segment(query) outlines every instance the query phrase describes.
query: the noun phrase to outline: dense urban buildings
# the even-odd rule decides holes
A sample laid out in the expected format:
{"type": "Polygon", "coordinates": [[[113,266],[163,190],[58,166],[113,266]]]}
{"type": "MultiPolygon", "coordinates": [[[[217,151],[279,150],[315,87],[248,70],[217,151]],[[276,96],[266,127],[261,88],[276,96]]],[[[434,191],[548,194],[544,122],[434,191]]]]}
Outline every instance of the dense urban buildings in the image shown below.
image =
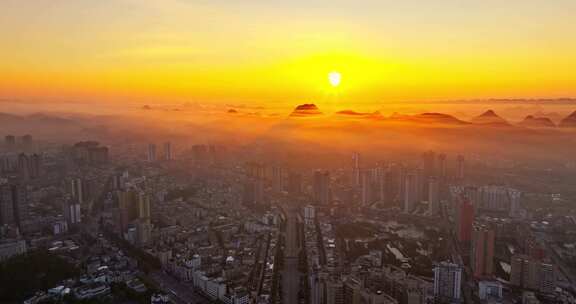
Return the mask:
{"type": "Polygon", "coordinates": [[[432,0],[408,1],[378,0],[42,0],[0,0],[0,304],[569,304],[576,304],[576,0],[432,0]]]}
{"type": "Polygon", "coordinates": [[[0,153],[0,260],[4,268],[38,256],[63,265],[49,289],[2,291],[12,299],[33,303],[64,298],[79,300],[169,303],[292,304],[343,304],[520,303],[574,303],[574,247],[572,237],[576,231],[576,215],[566,207],[561,194],[550,194],[524,184],[533,177],[518,169],[493,167],[476,156],[465,159],[462,154],[431,151],[390,159],[351,152],[333,163],[315,160],[311,166],[280,158],[271,152],[259,154],[251,147],[232,147],[199,143],[188,144],[163,139],[160,152],[150,140],[109,144],[88,140],[56,146],[36,141],[7,137],[0,153]],[[509,183],[498,183],[504,172],[514,172],[509,183]],[[512,182],[521,175],[524,183],[512,182]]]}

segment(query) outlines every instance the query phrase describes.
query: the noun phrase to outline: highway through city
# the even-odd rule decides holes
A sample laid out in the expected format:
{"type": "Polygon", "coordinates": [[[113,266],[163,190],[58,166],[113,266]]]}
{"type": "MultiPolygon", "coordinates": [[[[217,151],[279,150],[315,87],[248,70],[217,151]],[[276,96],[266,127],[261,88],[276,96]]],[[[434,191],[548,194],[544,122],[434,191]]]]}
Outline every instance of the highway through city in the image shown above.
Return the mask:
{"type": "Polygon", "coordinates": [[[297,304],[300,285],[300,273],[298,269],[299,255],[298,230],[297,219],[295,212],[291,210],[287,212],[286,241],[284,267],[282,274],[282,296],[284,304],[297,304]]]}

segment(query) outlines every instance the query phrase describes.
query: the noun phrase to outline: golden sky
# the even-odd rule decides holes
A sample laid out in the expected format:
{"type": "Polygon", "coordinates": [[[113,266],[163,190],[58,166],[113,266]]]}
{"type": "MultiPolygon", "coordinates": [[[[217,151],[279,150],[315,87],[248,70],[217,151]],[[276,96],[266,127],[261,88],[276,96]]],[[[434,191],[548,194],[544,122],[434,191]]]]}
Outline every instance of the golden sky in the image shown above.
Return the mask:
{"type": "Polygon", "coordinates": [[[347,107],[381,104],[388,102],[470,98],[555,97],[576,96],[576,0],[439,0],[401,1],[373,0],[82,0],[1,0],[0,8],[0,98],[95,101],[129,101],[141,100],[158,102],[187,101],[222,103],[250,103],[262,105],[290,105],[306,102],[347,107]],[[335,89],[329,85],[327,76],[332,70],[342,73],[342,85],[335,89]]]}

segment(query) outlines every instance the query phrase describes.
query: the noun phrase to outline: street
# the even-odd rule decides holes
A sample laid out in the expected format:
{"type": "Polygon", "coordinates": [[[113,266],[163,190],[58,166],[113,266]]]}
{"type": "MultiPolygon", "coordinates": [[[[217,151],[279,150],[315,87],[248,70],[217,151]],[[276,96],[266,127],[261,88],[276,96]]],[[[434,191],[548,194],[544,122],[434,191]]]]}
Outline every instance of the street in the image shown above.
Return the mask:
{"type": "Polygon", "coordinates": [[[287,214],[285,259],[284,266],[282,273],[282,283],[283,287],[282,290],[283,294],[282,296],[284,304],[298,304],[298,299],[300,280],[300,272],[298,271],[299,257],[298,259],[299,250],[297,224],[297,218],[293,211],[289,211],[287,214]]]}
{"type": "Polygon", "coordinates": [[[208,299],[194,290],[191,284],[181,282],[167,274],[161,271],[156,271],[148,275],[148,278],[157,284],[159,288],[163,290],[168,293],[175,302],[179,304],[207,304],[212,303],[208,299]]]}

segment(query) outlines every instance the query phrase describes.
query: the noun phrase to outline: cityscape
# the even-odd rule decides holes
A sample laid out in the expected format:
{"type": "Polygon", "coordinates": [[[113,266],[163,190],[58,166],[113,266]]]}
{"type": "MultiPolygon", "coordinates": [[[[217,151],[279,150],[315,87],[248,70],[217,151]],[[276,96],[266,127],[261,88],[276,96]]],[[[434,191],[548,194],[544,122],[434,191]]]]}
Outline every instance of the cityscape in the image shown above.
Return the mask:
{"type": "Polygon", "coordinates": [[[28,1],[5,0],[0,3],[0,288],[0,304],[477,304],[576,304],[576,45],[574,37],[576,1],[457,1],[321,0],[299,1],[78,0],[28,1]]]}
{"type": "MultiPolygon", "coordinates": [[[[244,146],[198,143],[190,145],[167,140],[150,142],[113,140],[110,145],[92,140],[64,143],[50,142],[28,135],[5,135],[1,153],[0,215],[3,301],[29,303],[311,303],[575,303],[576,213],[572,205],[576,195],[572,177],[576,171],[573,160],[553,168],[507,159],[492,160],[493,155],[423,151],[394,159],[374,157],[375,153],[340,153],[325,167],[302,165],[298,156],[281,157],[256,143],[244,146]],[[555,181],[556,187],[542,187],[542,176],[555,181]]],[[[508,132],[507,128],[527,128],[506,123],[493,111],[486,111],[473,126],[508,132]],[[484,121],[487,116],[497,117],[498,123],[484,121]]],[[[312,105],[298,106],[286,119],[307,119],[312,105]]],[[[574,114],[563,119],[557,132],[570,132],[574,114]]]]}

